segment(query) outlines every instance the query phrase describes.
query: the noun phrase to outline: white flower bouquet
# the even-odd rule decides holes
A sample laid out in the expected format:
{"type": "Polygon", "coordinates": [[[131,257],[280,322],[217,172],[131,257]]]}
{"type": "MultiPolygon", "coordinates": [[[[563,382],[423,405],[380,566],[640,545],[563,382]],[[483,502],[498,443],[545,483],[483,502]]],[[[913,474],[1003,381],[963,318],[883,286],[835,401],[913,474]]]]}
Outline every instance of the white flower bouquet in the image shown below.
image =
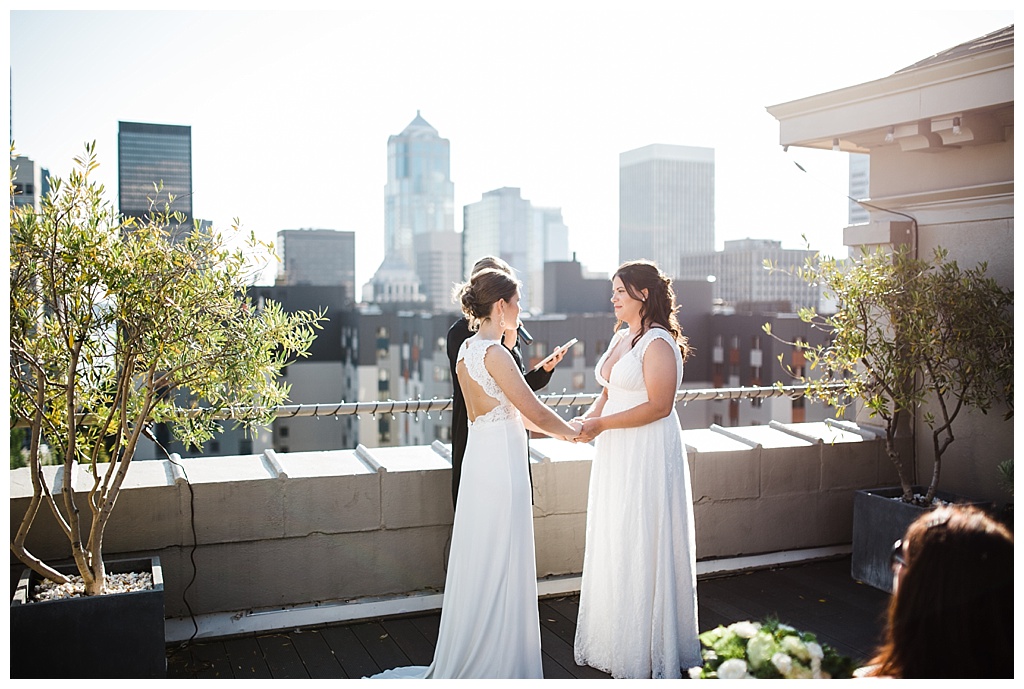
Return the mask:
{"type": "Polygon", "coordinates": [[[852,660],[841,655],[826,645],[819,644],[813,634],[801,632],[776,620],[771,619],[764,622],[742,621],[705,632],[699,635],[704,666],[691,668],[688,675],[693,679],[811,679],[850,678],[855,666],[852,660]]]}

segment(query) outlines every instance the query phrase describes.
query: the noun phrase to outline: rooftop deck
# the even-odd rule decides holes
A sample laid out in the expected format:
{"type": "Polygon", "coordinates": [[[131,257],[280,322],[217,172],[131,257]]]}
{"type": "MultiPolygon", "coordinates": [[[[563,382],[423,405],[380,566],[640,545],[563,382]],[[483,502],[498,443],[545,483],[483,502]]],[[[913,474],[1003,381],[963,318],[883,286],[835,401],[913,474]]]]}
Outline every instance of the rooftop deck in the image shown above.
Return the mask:
{"type": "MultiPolygon", "coordinates": [[[[168,678],[359,678],[393,667],[431,663],[440,617],[439,611],[414,615],[307,627],[168,646],[168,678]]],[[[845,557],[721,576],[698,579],[698,612],[701,631],[742,620],[757,620],[772,616],[803,631],[812,632],[823,642],[860,662],[868,659],[879,639],[889,595],[850,578],[850,557],[845,557]]],[[[545,678],[608,678],[606,674],[587,667],[576,667],[572,654],[578,605],[578,594],[541,599],[539,603],[545,678]]]]}

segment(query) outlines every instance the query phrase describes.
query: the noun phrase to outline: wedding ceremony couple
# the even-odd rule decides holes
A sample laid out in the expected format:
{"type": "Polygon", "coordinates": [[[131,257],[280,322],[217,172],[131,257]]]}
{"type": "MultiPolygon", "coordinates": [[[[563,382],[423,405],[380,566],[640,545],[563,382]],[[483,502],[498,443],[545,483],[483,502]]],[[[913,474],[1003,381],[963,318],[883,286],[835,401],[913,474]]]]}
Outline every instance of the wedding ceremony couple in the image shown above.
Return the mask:
{"type": "Polygon", "coordinates": [[[511,267],[499,258],[485,257],[476,262],[469,280],[454,292],[464,315],[449,331],[448,350],[455,387],[452,436],[454,519],[438,637],[431,665],[389,669],[374,678],[543,678],[528,444],[530,431],[571,442],[595,442],[587,506],[586,537],[574,660],[620,678],[681,678],[688,668],[701,664],[697,617],[695,545],[690,479],[674,402],[689,349],[675,315],[676,303],[671,281],[649,260],[621,264],[613,276],[611,302],[616,319],[614,335],[595,368],[601,393],[586,412],[567,423],[536,396],[566,352],[560,347],[535,370],[526,371],[521,349],[520,286],[511,267]]]}

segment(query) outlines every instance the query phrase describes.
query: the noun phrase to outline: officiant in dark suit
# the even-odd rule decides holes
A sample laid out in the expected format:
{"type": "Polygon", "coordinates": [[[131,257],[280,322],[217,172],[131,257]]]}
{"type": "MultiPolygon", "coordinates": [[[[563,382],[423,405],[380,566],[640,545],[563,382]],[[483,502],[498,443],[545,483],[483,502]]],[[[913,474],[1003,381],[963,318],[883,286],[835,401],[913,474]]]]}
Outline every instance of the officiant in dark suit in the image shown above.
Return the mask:
{"type": "MultiPolygon", "coordinates": [[[[452,459],[452,490],[453,508],[456,504],[463,459],[465,453],[468,434],[468,418],[465,401],[455,370],[459,350],[463,342],[472,336],[467,319],[463,316],[450,327],[447,336],[447,352],[453,384],[452,422],[451,427],[452,459]]],[[[527,372],[521,345],[529,345],[533,340],[520,322],[516,330],[507,330],[502,343],[510,352],[522,372],[529,387],[536,392],[547,385],[554,369],[564,356],[565,351],[556,351],[553,358],[543,366],[527,372]]],[[[471,274],[487,268],[494,268],[515,276],[513,269],[502,259],[488,255],[475,263],[471,274]]],[[[524,459],[529,463],[529,456],[524,459]]]]}

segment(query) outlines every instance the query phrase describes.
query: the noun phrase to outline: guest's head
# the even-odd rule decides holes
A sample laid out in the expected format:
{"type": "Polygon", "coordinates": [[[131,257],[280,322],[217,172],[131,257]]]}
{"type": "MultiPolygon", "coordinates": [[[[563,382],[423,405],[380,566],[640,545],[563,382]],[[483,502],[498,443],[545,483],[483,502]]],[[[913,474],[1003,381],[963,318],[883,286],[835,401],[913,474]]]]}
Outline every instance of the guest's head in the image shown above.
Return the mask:
{"type": "Polygon", "coordinates": [[[468,281],[457,288],[457,296],[463,312],[467,319],[471,330],[478,330],[482,322],[492,319],[505,329],[514,329],[519,320],[519,284],[508,272],[493,268],[485,268],[473,273],[468,281]]]}
{"type": "Polygon", "coordinates": [[[916,519],[893,549],[894,589],[888,610],[888,622],[884,644],[873,662],[877,664],[874,675],[903,678],[1013,677],[1013,538],[1008,529],[978,508],[965,505],[952,505],[935,508],[916,519]]]}
{"type": "Polygon", "coordinates": [[[634,334],[634,343],[651,327],[659,326],[666,329],[678,343],[684,359],[688,356],[690,349],[675,314],[677,306],[671,279],[652,262],[644,259],[622,263],[612,277],[613,295],[612,300],[616,307],[616,330],[624,323],[639,327],[634,334]],[[617,301],[616,294],[620,295],[617,301]]]}

